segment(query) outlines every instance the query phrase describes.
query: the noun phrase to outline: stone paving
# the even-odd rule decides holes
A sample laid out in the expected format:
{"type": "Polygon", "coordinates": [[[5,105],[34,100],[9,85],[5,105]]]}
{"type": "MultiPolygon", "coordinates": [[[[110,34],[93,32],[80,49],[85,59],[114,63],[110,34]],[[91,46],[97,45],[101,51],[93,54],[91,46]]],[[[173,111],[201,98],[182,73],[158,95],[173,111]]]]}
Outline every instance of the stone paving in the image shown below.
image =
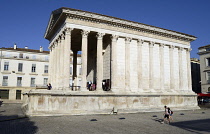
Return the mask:
{"type": "Polygon", "coordinates": [[[21,110],[21,104],[17,104],[3,103],[0,108],[0,134],[63,134],[111,134],[115,133],[120,134],[167,134],[189,134],[193,133],[200,134],[205,134],[210,133],[210,109],[203,109],[191,111],[174,111],[174,121],[169,124],[160,124],[163,116],[163,112],[153,112],[130,114],[120,114],[114,115],[93,115],[71,116],[65,116],[43,117],[25,117],[21,110]]]}

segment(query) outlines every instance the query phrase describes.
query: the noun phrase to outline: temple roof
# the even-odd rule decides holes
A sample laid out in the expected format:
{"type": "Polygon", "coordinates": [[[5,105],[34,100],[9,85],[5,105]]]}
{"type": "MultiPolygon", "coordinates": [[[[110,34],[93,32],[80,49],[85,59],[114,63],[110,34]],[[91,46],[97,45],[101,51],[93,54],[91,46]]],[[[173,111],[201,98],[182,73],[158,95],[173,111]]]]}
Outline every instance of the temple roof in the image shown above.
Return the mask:
{"type": "Polygon", "coordinates": [[[93,22],[107,24],[112,24],[112,26],[122,26],[123,28],[127,27],[126,28],[138,30],[144,32],[155,34],[158,34],[162,36],[166,36],[172,38],[180,39],[181,40],[194,41],[197,37],[187,34],[175,31],[162,28],[150,25],[132,21],[119,18],[105,15],[76,9],[64,7],[62,7],[58,9],[53,11],[52,12],[44,37],[49,40],[52,35],[49,37],[50,34],[54,33],[59,29],[61,25],[60,23],[64,22],[67,16],[73,16],[77,18],[81,18],[82,20],[87,19],[92,21],[93,22]]]}

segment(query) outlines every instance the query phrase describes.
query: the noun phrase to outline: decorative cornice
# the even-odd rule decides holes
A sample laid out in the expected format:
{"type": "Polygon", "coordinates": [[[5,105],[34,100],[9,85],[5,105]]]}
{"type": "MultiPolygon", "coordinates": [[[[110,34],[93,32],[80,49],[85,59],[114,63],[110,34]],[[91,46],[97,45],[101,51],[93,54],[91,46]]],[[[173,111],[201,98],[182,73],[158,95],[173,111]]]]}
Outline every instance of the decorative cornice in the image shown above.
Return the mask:
{"type": "Polygon", "coordinates": [[[116,27],[119,27],[132,30],[148,33],[166,37],[181,40],[188,41],[192,41],[196,39],[196,37],[191,35],[186,34],[174,31],[161,28],[136,22],[131,21],[113,17],[89,12],[75,9],[67,8],[61,8],[62,12],[65,13],[66,16],[72,19],[77,19],[85,21],[88,21],[96,23],[100,23],[116,27]]]}

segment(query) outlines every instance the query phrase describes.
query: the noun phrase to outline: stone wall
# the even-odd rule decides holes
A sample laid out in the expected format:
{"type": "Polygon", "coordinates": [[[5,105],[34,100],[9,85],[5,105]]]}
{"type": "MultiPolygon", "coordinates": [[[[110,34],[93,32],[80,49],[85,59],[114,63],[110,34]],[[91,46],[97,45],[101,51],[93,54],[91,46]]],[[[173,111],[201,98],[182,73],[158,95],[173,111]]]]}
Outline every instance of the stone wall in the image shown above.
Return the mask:
{"type": "Polygon", "coordinates": [[[53,92],[54,93],[48,92],[43,92],[31,91],[33,92],[24,95],[24,99],[25,101],[22,108],[25,110],[26,114],[30,116],[63,115],[73,115],[96,114],[109,114],[114,107],[118,109],[118,113],[127,113],[127,112],[131,113],[147,111],[163,111],[163,106],[166,105],[170,107],[174,110],[187,109],[198,109],[197,105],[196,96],[194,95],[173,95],[155,94],[151,95],[147,94],[120,94],[116,95],[107,93],[100,94],[92,93],[83,93],[75,92],[62,94],[53,92]],[[30,100],[30,104],[26,102],[30,100]]]}

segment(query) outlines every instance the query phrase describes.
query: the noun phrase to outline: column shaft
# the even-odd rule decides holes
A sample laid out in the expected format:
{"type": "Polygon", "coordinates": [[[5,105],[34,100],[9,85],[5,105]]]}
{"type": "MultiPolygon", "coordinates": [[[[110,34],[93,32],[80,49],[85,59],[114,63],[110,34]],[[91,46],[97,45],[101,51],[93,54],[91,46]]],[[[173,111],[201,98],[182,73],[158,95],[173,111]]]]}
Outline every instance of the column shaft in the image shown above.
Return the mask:
{"type": "Polygon", "coordinates": [[[55,55],[54,56],[54,62],[55,60],[54,64],[55,62],[54,67],[54,79],[53,77],[54,81],[54,85],[51,85],[55,88],[53,89],[57,89],[57,84],[58,80],[57,79],[57,70],[58,58],[57,60],[58,52],[58,41],[55,42],[55,47],[54,51],[55,55]]]}
{"type": "Polygon", "coordinates": [[[154,74],[153,61],[154,63],[153,56],[153,52],[154,42],[150,42],[149,47],[149,86],[150,90],[155,88],[153,86],[154,78],[154,74]]]}
{"type": "Polygon", "coordinates": [[[63,82],[64,80],[64,86],[65,90],[69,90],[70,82],[70,61],[71,45],[71,31],[74,30],[70,28],[66,28],[65,31],[65,36],[64,51],[64,70],[65,70],[64,74],[63,78],[64,76],[63,82]]]}
{"type": "Polygon", "coordinates": [[[53,50],[52,45],[49,47],[50,51],[49,60],[49,64],[48,69],[49,67],[48,74],[48,83],[53,83],[51,82],[52,76],[51,77],[52,74],[52,67],[51,67],[53,59],[52,57],[53,55],[53,50]]]}
{"type": "MultiPolygon", "coordinates": [[[[48,81],[52,84],[50,85],[54,85],[54,63],[55,65],[54,60],[55,62],[54,57],[55,52],[53,51],[55,51],[54,42],[51,48],[52,50],[50,59],[51,61],[49,65],[49,66],[51,69],[50,73],[49,71],[50,77],[50,81],[48,81]]],[[[53,89],[53,88],[52,87],[52,89],[53,89]]]]}
{"type": "Polygon", "coordinates": [[[138,64],[137,62],[138,66],[138,88],[139,92],[142,92],[143,91],[142,86],[142,50],[143,40],[139,39],[138,42],[138,64]]]}
{"type": "Polygon", "coordinates": [[[191,67],[190,54],[191,49],[189,49],[191,48],[187,49],[186,53],[187,63],[187,69],[188,83],[188,91],[191,92],[192,90],[192,85],[191,72],[191,67]]]}
{"type": "Polygon", "coordinates": [[[129,91],[130,89],[130,43],[132,39],[128,37],[126,37],[125,42],[125,85],[126,91],[129,91]]]}
{"type": "Polygon", "coordinates": [[[111,48],[111,89],[112,91],[116,91],[118,86],[117,83],[118,79],[117,81],[117,42],[118,36],[116,35],[112,35],[111,37],[112,41],[111,48]]]}
{"type": "Polygon", "coordinates": [[[170,55],[170,90],[174,90],[174,81],[175,83],[174,78],[174,46],[171,45],[170,48],[169,52],[170,51],[169,53],[170,55]]]}
{"type": "Polygon", "coordinates": [[[81,90],[86,91],[87,89],[86,84],[87,86],[87,60],[88,56],[87,58],[88,54],[88,37],[89,31],[82,31],[82,86],[81,90]]]}
{"type": "Polygon", "coordinates": [[[57,60],[57,66],[56,70],[57,82],[57,89],[60,89],[61,81],[60,75],[61,76],[60,74],[62,73],[60,73],[61,71],[61,64],[60,66],[61,62],[60,60],[61,58],[61,54],[60,49],[61,51],[60,47],[61,49],[61,39],[59,36],[57,51],[57,58],[56,56],[57,60]]]}
{"type": "Polygon", "coordinates": [[[102,91],[102,87],[103,73],[103,53],[102,55],[103,47],[103,39],[104,33],[97,33],[97,91],[102,91]]]}
{"type": "Polygon", "coordinates": [[[160,57],[160,88],[162,92],[164,89],[164,44],[160,44],[160,51],[159,49],[160,57]]]}
{"type": "Polygon", "coordinates": [[[182,54],[183,48],[180,47],[179,50],[179,90],[183,90],[183,67],[182,54]]]}
{"type": "Polygon", "coordinates": [[[65,37],[64,39],[64,34],[61,34],[61,38],[60,51],[60,86],[59,84],[60,89],[62,89],[63,91],[64,87],[64,80],[63,82],[64,74],[64,70],[65,72],[64,67],[64,47],[65,39],[64,41],[65,37]]]}

